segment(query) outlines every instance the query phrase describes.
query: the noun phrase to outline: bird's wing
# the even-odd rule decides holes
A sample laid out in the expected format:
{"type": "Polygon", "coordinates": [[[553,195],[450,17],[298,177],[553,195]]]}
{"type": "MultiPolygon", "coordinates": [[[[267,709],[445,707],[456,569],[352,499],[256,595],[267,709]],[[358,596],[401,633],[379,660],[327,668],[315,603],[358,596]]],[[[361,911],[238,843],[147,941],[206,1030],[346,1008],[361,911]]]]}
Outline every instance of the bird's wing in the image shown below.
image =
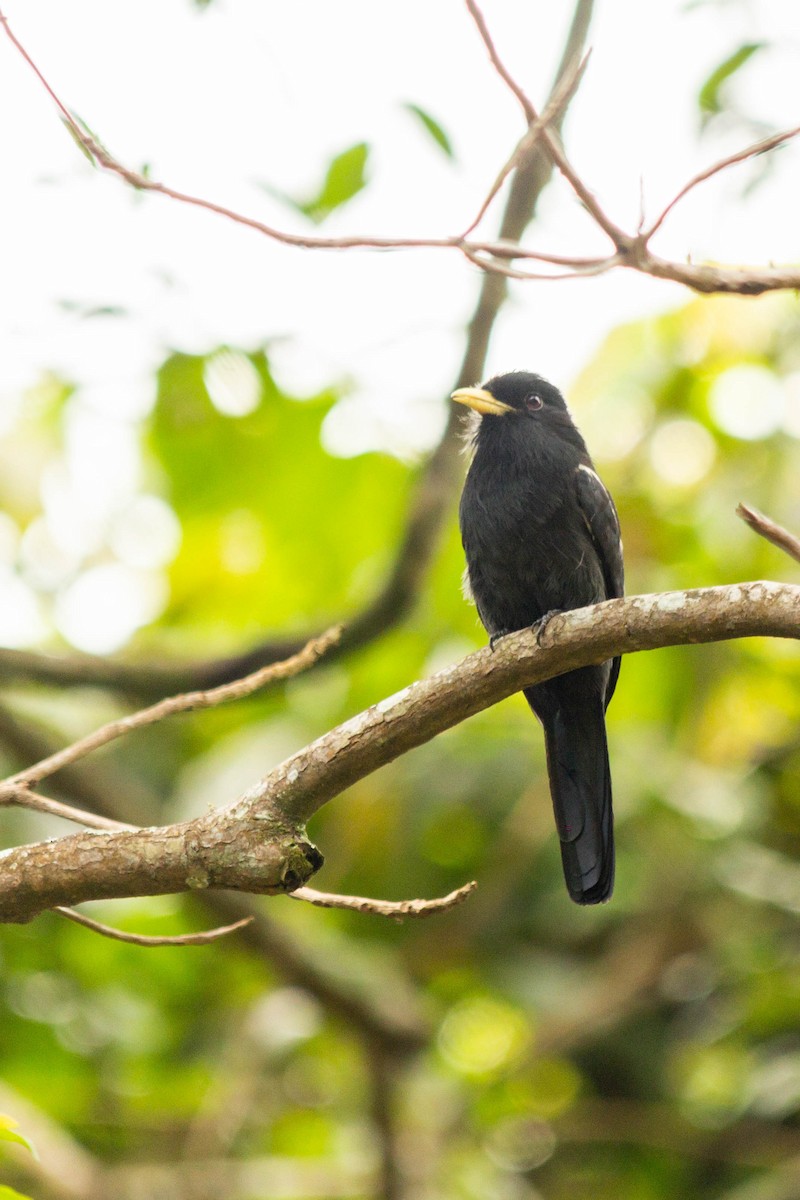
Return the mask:
{"type": "Polygon", "coordinates": [[[602,568],[608,599],[622,597],[624,588],[624,577],[621,535],[617,513],[611,496],[594,470],[582,464],[576,471],[576,483],[578,503],[594,543],[602,568]]]}
{"type": "MultiPolygon", "coordinates": [[[[608,599],[621,597],[624,592],[623,550],[619,522],[614,502],[599,477],[591,467],[582,464],[576,471],[576,486],[578,503],[596,549],[603,573],[608,599]]],[[[613,659],[611,674],[606,691],[606,706],[610,700],[615,689],[620,667],[620,658],[613,659]]]]}

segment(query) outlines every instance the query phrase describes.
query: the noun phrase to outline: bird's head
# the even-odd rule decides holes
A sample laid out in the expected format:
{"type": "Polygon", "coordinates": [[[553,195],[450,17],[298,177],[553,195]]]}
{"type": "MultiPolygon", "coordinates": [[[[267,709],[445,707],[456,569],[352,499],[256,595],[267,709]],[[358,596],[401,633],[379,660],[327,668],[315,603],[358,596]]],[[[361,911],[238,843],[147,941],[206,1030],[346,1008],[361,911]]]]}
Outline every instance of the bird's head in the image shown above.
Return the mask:
{"type": "Polygon", "coordinates": [[[453,392],[451,397],[455,402],[465,405],[482,416],[499,417],[535,417],[540,413],[557,412],[565,415],[567,411],[565,401],[557,388],[539,376],[529,372],[517,371],[493,377],[481,387],[461,388],[453,392]]]}

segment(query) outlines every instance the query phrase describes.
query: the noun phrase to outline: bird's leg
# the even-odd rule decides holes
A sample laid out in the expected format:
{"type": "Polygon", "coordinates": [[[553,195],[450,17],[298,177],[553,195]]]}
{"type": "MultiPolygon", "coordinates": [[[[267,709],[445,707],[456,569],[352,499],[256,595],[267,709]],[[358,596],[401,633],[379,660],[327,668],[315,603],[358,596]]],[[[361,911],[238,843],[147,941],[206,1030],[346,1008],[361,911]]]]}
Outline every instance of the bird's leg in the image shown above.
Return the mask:
{"type": "Polygon", "coordinates": [[[489,644],[490,649],[493,654],[497,642],[510,634],[514,630],[502,629],[490,635],[489,644]]]}
{"type": "Polygon", "coordinates": [[[537,646],[541,647],[542,643],[541,639],[547,627],[554,616],[560,615],[561,610],[557,609],[550,609],[531,627],[536,630],[536,638],[537,646]]]}

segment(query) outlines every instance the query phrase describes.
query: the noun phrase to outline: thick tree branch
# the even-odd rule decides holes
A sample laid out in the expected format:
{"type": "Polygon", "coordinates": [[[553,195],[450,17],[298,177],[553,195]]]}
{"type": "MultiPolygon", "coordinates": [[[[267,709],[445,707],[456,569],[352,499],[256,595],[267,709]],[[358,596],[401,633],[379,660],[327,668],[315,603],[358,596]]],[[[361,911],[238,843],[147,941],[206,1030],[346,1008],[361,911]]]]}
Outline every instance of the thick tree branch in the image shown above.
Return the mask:
{"type": "Polygon", "coordinates": [[[416,683],[358,715],[286,761],[249,794],[254,803],[276,803],[288,818],[303,822],[334,796],[386,763],[520,689],[566,671],[626,653],[675,645],[718,641],[747,636],[800,637],[800,586],[761,581],[726,586],[630,597],[556,615],[549,622],[538,644],[536,631],[524,630],[497,641],[494,651],[483,649],[428,679],[416,683]]]}
{"type": "Polygon", "coordinates": [[[413,684],[348,721],[289,758],[232,805],[195,820],[161,828],[106,833],[85,833],[7,851],[0,857],[0,921],[27,921],[44,909],[91,899],[154,894],[220,887],[264,893],[294,891],[322,864],[320,854],[304,837],[304,824],[323,804],[380,767],[517,690],[567,671],[624,653],[749,636],[800,637],[800,586],[760,581],[720,587],[631,597],[555,615],[538,640],[537,629],[517,632],[425,680],[413,684]]]}

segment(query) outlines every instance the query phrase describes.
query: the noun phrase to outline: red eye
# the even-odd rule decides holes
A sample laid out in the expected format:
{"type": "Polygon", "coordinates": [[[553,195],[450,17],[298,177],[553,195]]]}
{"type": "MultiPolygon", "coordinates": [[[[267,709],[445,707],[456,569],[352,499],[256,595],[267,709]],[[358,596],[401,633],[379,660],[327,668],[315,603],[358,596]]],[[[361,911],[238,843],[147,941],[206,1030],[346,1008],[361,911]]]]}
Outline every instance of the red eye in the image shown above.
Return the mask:
{"type": "Polygon", "coordinates": [[[530,412],[534,412],[542,408],[543,404],[543,401],[540,395],[534,393],[526,397],[525,404],[526,409],[530,412]]]}

